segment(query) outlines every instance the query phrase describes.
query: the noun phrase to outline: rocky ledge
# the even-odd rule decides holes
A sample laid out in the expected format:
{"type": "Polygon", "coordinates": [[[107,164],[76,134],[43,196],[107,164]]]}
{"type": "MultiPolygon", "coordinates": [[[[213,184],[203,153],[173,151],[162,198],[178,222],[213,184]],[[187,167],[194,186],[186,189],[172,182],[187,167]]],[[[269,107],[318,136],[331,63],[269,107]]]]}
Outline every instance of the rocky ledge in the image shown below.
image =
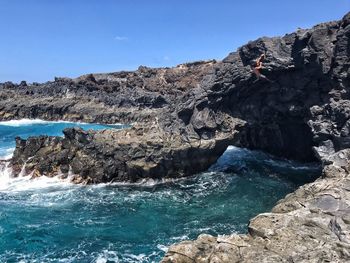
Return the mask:
{"type": "Polygon", "coordinates": [[[30,174],[34,177],[43,175],[50,176],[60,176],[64,178],[71,176],[72,182],[86,184],[119,181],[136,182],[146,178],[158,179],[182,177],[206,169],[226,151],[227,145],[235,142],[235,136],[241,124],[239,120],[230,119],[230,123],[232,130],[232,134],[217,134],[216,138],[201,141],[193,139],[186,142],[182,142],[180,134],[171,134],[163,131],[157,122],[149,123],[145,126],[138,124],[129,129],[121,130],[110,129],[101,131],[91,131],[87,132],[79,128],[64,129],[64,138],[44,136],[34,137],[24,140],[20,138],[16,139],[16,150],[11,161],[14,176],[21,174],[30,174]]]}
{"type": "Polygon", "coordinates": [[[204,234],[200,235],[196,241],[185,241],[170,247],[162,263],[180,263],[207,262],[224,263],[247,262],[303,262],[307,263],[330,262],[350,262],[350,179],[346,170],[333,166],[326,166],[324,170],[324,178],[319,178],[314,182],[301,187],[293,193],[288,195],[275,206],[271,212],[260,214],[251,220],[248,226],[248,234],[244,235],[233,234],[215,237],[204,234]]]}
{"type": "Polygon", "coordinates": [[[302,29],[282,37],[269,38],[265,37],[250,42],[220,61],[199,62],[180,65],[174,68],[156,69],[141,67],[136,71],[105,74],[92,74],[75,79],[58,78],[53,82],[29,85],[23,82],[19,85],[5,83],[0,85],[0,115],[2,119],[23,118],[65,119],[107,123],[120,122],[125,123],[136,122],[131,129],[86,132],[76,129],[65,129],[65,137],[34,137],[27,140],[17,139],[15,154],[11,161],[15,177],[21,170],[34,176],[72,175],[75,182],[91,183],[185,176],[204,170],[220,156],[229,144],[263,150],[279,156],[306,161],[320,161],[323,166],[323,177],[313,183],[302,187],[279,203],[272,212],[260,215],[253,219],[249,225],[249,234],[220,237],[201,236],[198,240],[184,242],[171,248],[162,262],[349,262],[349,200],[350,96],[350,12],[342,20],[320,24],[310,29],[302,29]],[[249,67],[262,53],[266,54],[263,72],[271,81],[262,80],[256,81],[249,67]]]}

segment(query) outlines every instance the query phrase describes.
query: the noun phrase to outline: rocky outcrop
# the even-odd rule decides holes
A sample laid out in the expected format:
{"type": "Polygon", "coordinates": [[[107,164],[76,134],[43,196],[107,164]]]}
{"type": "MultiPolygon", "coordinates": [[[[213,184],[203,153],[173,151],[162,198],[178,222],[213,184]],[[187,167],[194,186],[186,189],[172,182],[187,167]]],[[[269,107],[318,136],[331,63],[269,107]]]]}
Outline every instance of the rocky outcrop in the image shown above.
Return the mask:
{"type": "Polygon", "coordinates": [[[293,193],[288,195],[273,208],[272,212],[260,214],[251,220],[248,227],[248,234],[244,235],[235,234],[216,237],[203,234],[194,241],[185,241],[170,247],[167,254],[161,263],[210,262],[230,263],[241,262],[320,262],[350,262],[350,179],[346,170],[329,166],[324,169],[324,178],[320,178],[314,182],[301,187],[293,193]]]}
{"type": "MultiPolygon", "coordinates": [[[[278,154],[287,145],[286,154],[292,157],[296,154],[308,159],[313,153],[306,149],[312,149],[315,157],[324,164],[323,175],[313,183],[305,185],[279,202],[269,213],[260,214],[251,220],[248,226],[248,234],[213,237],[209,235],[202,235],[193,241],[185,241],[170,247],[162,263],[193,262],[350,262],[350,204],[349,185],[350,157],[348,125],[350,109],[349,96],[350,14],[347,14],[341,21],[322,24],[311,29],[299,31],[281,38],[265,39],[251,43],[241,48],[238,54],[234,53],[224,60],[233,62],[239,57],[248,64],[251,58],[258,55],[263,50],[273,53],[270,63],[271,69],[265,73],[274,83],[266,83],[266,88],[260,85],[260,89],[279,89],[283,96],[279,97],[271,93],[254,100],[255,93],[245,100],[242,106],[247,108],[249,118],[244,118],[249,124],[245,134],[244,145],[261,148],[278,154]],[[289,128],[295,136],[284,130],[289,128]],[[254,115],[266,120],[261,122],[254,115]],[[291,125],[295,121],[296,126],[291,125]]],[[[233,116],[242,116],[243,111],[239,111],[233,116]]],[[[234,100],[238,105],[240,100],[234,100]]],[[[265,92],[260,90],[255,92],[265,92]]]]}
{"type": "MultiPolygon", "coordinates": [[[[159,129],[167,137],[172,139],[174,150],[179,144],[203,145],[218,138],[232,138],[232,126],[227,120],[231,118],[244,124],[235,140],[236,145],[265,150],[276,155],[307,161],[318,159],[325,148],[331,152],[347,148],[349,144],[348,123],[348,54],[349,14],[340,21],[321,24],[309,30],[300,30],[282,37],[262,38],[251,42],[232,53],[222,61],[214,61],[186,64],[170,69],[152,69],[141,67],[135,72],[87,75],[74,80],[58,79],[54,82],[36,86],[15,86],[3,83],[2,89],[13,93],[6,93],[2,108],[2,116],[7,118],[16,117],[40,117],[52,119],[62,118],[66,119],[105,122],[126,122],[137,121],[141,123],[153,122],[157,118],[159,129]],[[261,80],[256,82],[249,67],[260,53],[266,53],[264,73],[272,82],[261,80]]],[[[190,172],[201,171],[205,166],[199,165],[197,169],[193,168],[190,172]]],[[[150,164],[146,159],[142,166],[147,170],[150,164]]],[[[15,157],[12,164],[17,165],[22,164],[15,157]]],[[[130,146],[137,144],[139,139],[135,136],[135,143],[130,142],[130,146]]],[[[212,163],[216,159],[209,157],[207,163],[212,163]]],[[[147,138],[148,132],[143,132],[142,137],[147,138]]],[[[233,142],[227,139],[225,147],[233,142]]],[[[49,172],[42,169],[37,169],[43,173],[49,172]]],[[[17,151],[23,151],[18,144],[17,151]]],[[[174,158],[174,162],[182,161],[174,158]]]]}
{"type": "Polygon", "coordinates": [[[137,71],[106,74],[91,74],[73,80],[57,78],[54,82],[34,85],[5,83],[0,86],[0,118],[5,119],[29,117],[33,118],[81,120],[91,122],[138,122],[132,128],[121,131],[112,130],[95,132],[86,132],[76,129],[65,129],[65,137],[39,137],[26,140],[18,139],[14,156],[11,162],[15,176],[22,169],[34,176],[63,174],[68,177],[71,173],[75,182],[93,183],[125,180],[134,181],[147,177],[156,178],[185,176],[204,170],[217,159],[229,144],[262,150],[284,157],[306,161],[319,160],[324,166],[323,177],[288,196],[275,207],[272,212],[260,215],[251,221],[248,235],[236,235],[221,237],[201,236],[198,240],[185,242],[171,247],[162,262],[349,262],[349,196],[350,96],[349,61],[350,49],[350,12],[342,20],[320,24],[310,29],[300,30],[282,37],[268,38],[264,37],[248,43],[222,60],[179,65],[175,68],[155,69],[140,67],[137,71]],[[263,72],[271,81],[256,80],[249,67],[262,52],[266,54],[263,72]]]}
{"type": "Polygon", "coordinates": [[[226,133],[218,134],[212,139],[201,141],[194,139],[184,142],[181,138],[181,134],[176,132],[170,134],[162,130],[157,122],[148,123],[146,127],[138,124],[129,129],[121,130],[110,129],[98,132],[94,131],[86,132],[79,128],[64,129],[64,138],[44,136],[30,138],[26,140],[16,138],[16,150],[11,161],[14,177],[21,173],[30,174],[34,177],[42,175],[51,176],[72,176],[71,180],[76,183],[94,183],[122,181],[135,182],[146,178],[159,179],[181,177],[192,174],[199,170],[207,170],[213,161],[221,156],[226,149],[228,144],[233,144],[237,140],[235,136],[242,124],[240,120],[230,119],[231,131],[230,136],[226,133]]]}
{"type": "MultiPolygon", "coordinates": [[[[164,155],[167,161],[162,163],[163,169],[172,171],[151,176],[169,176],[176,177],[202,171],[218,158],[215,147],[208,149],[207,144],[220,142],[220,152],[230,144],[264,150],[273,154],[304,161],[323,160],[330,154],[348,148],[349,144],[349,58],[349,13],[342,20],[318,25],[311,29],[298,31],[281,37],[269,38],[264,37],[251,42],[232,53],[222,61],[211,61],[179,65],[175,68],[155,69],[140,67],[137,71],[105,74],[90,74],[73,80],[57,78],[52,82],[39,85],[15,85],[7,83],[1,85],[0,92],[3,99],[0,104],[2,118],[39,117],[50,119],[63,119],[105,122],[126,122],[137,121],[142,129],[141,133],[130,130],[132,135],[127,144],[120,149],[117,142],[123,140],[125,132],[112,132],[113,136],[104,136],[105,132],[91,132],[86,135],[92,144],[98,143],[99,147],[89,147],[89,154],[84,150],[84,155],[95,159],[101,157],[100,171],[95,171],[95,178],[89,179],[92,174],[87,173],[82,169],[74,169],[74,173],[90,182],[100,182],[108,180],[134,180],[134,169],[119,168],[122,175],[115,171],[113,176],[107,176],[103,159],[118,162],[117,157],[124,156],[124,162],[130,162],[134,147],[144,148],[155,156],[164,155]],[[266,54],[264,73],[271,81],[256,81],[249,67],[262,52],[266,54]],[[166,138],[172,153],[153,151],[153,143],[142,145],[155,133],[161,138],[166,138]],[[172,163],[183,163],[183,157],[195,160],[203,149],[204,153],[197,165],[191,162],[191,169],[185,171],[172,163]],[[106,148],[115,141],[113,158],[101,154],[104,143],[106,148]],[[156,122],[156,129],[146,128],[152,122],[156,122]],[[187,155],[182,155],[183,147],[190,149],[187,155]],[[178,171],[178,175],[172,170],[175,166],[178,171]]],[[[51,166],[41,164],[47,160],[40,159],[40,151],[33,152],[29,143],[22,142],[17,144],[15,155],[11,164],[16,168],[26,163],[29,171],[36,170],[38,174],[51,175],[51,166]],[[24,159],[30,157],[22,153],[27,151],[35,155],[29,162],[24,159]]],[[[150,166],[154,166],[152,154],[146,158],[137,159],[139,173],[146,177],[150,166]]],[[[53,160],[60,159],[60,152],[53,149],[51,152],[53,160]]],[[[59,149],[64,148],[62,144],[69,140],[66,135],[66,140],[56,139],[59,149]]],[[[60,162],[53,161],[54,167],[65,171],[60,162]]],[[[76,159],[65,158],[64,163],[69,162],[76,159]]],[[[73,153],[77,143],[71,143],[73,153]]]]}
{"type": "Polygon", "coordinates": [[[161,68],[155,69],[141,66],[136,72],[123,72],[104,74],[93,74],[85,75],[75,79],[63,78],[55,78],[55,81],[41,84],[35,83],[30,85],[22,82],[18,85],[9,82],[0,84],[0,119],[5,120],[27,118],[38,118],[50,120],[63,120],[106,123],[147,121],[152,120],[165,108],[172,104],[187,91],[197,86],[202,77],[216,61],[212,61],[182,64],[174,68],[161,68]]]}

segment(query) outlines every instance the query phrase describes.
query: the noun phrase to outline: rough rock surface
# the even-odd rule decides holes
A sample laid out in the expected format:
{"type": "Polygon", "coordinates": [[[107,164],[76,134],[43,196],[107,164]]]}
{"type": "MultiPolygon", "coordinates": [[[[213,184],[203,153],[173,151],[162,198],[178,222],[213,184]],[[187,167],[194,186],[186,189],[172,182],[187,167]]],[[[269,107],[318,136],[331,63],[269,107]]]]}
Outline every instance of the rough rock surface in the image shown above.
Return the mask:
{"type": "MultiPolygon", "coordinates": [[[[273,104],[275,111],[270,111],[270,116],[281,114],[281,109],[286,109],[290,118],[295,117],[310,128],[300,139],[311,143],[315,157],[323,163],[323,176],[314,182],[301,187],[293,193],[288,195],[275,206],[270,213],[260,214],[251,220],[248,226],[248,235],[233,235],[215,237],[203,234],[193,241],[185,241],[170,247],[162,263],[197,262],[233,263],[238,262],[350,262],[350,175],[349,123],[350,113],[349,89],[350,21],[349,13],[341,21],[322,24],[308,30],[302,30],[282,38],[268,39],[260,44],[271,53],[271,44],[276,46],[274,58],[281,58],[280,53],[289,54],[282,63],[284,67],[277,66],[279,61],[271,61],[271,73],[267,73],[268,77],[274,80],[276,84],[282,84],[286,108],[278,104],[275,99],[261,97],[263,105],[256,114],[262,114],[263,108],[273,104]],[[286,80],[276,79],[272,73],[284,74],[286,80]],[[290,85],[294,85],[295,89],[289,89],[290,85]]],[[[284,145],[283,130],[271,128],[271,133],[267,130],[263,132],[269,125],[263,126],[262,130],[254,128],[257,122],[250,122],[250,128],[247,132],[249,138],[246,141],[250,147],[261,146],[262,141],[275,139],[284,145]]],[[[252,50],[250,45],[240,48],[240,57],[249,59],[252,50]]],[[[300,140],[290,137],[295,148],[299,147],[300,140]]],[[[226,60],[232,61],[237,54],[233,53],[226,60]]],[[[254,105],[249,107],[255,108],[260,101],[256,100],[254,105]]],[[[300,125],[295,132],[301,131],[300,125]]]]}
{"type": "Polygon", "coordinates": [[[333,167],[325,167],[325,178],[319,178],[313,183],[305,185],[279,202],[272,210],[272,212],[260,214],[251,220],[248,227],[249,234],[245,235],[234,234],[216,237],[204,234],[194,241],[185,241],[170,247],[167,254],[161,263],[206,262],[224,263],[247,262],[303,262],[307,263],[318,262],[350,262],[350,178],[345,170],[333,167]],[[327,176],[329,172],[331,177],[327,176]]]}
{"type": "Polygon", "coordinates": [[[129,129],[121,130],[110,129],[101,131],[91,131],[87,132],[79,128],[64,129],[64,138],[44,136],[30,138],[26,140],[16,138],[17,148],[12,159],[12,165],[14,176],[21,173],[30,174],[34,177],[42,175],[53,176],[60,175],[64,177],[72,175],[72,181],[76,183],[96,183],[118,181],[128,181],[135,182],[147,178],[157,179],[182,177],[189,174],[193,174],[199,170],[205,170],[223,154],[229,144],[235,143],[235,136],[241,124],[239,120],[229,119],[233,130],[229,137],[227,133],[217,134],[215,138],[203,141],[195,140],[183,142],[179,134],[170,134],[163,131],[156,122],[150,123],[146,126],[136,125],[129,129]]]}
{"type": "Polygon", "coordinates": [[[188,90],[198,86],[202,77],[216,61],[201,62],[182,64],[174,68],[160,68],[156,69],[140,66],[138,70],[133,72],[121,72],[105,74],[88,74],[75,79],[65,78],[57,78],[53,81],[41,84],[35,83],[30,85],[23,81],[19,85],[8,82],[0,84],[0,119],[5,120],[28,118],[39,118],[51,120],[63,120],[106,123],[142,121],[152,120],[165,108],[188,90]]]}
{"type": "Polygon", "coordinates": [[[264,37],[248,43],[221,61],[198,62],[165,69],[152,69],[141,66],[137,71],[106,74],[93,74],[74,79],[57,79],[53,82],[32,85],[5,83],[0,85],[0,119],[8,119],[28,117],[33,118],[78,120],[107,123],[116,122],[139,122],[133,128],[123,131],[84,132],[76,129],[66,129],[64,138],[52,137],[34,137],[27,140],[17,139],[15,154],[11,162],[16,176],[24,165],[24,171],[35,176],[73,173],[75,182],[96,183],[117,180],[136,180],[146,177],[156,178],[186,176],[203,170],[216,160],[229,144],[267,151],[277,155],[304,161],[319,160],[324,166],[323,177],[312,184],[306,185],[284,199],[269,213],[259,215],[250,222],[248,235],[220,237],[201,236],[197,241],[188,241],[171,247],[162,262],[349,262],[349,199],[350,115],[350,12],[342,20],[320,24],[310,29],[305,29],[280,37],[268,38],[264,37]],[[261,53],[267,53],[263,72],[272,82],[262,80],[256,81],[249,67],[261,53]]]}
{"type": "MultiPolygon", "coordinates": [[[[318,25],[311,29],[298,31],[281,37],[269,38],[264,37],[251,42],[232,53],[222,61],[210,61],[179,65],[175,68],[155,69],[140,67],[137,71],[105,74],[90,74],[73,80],[61,79],[39,85],[30,85],[5,83],[0,86],[0,115],[3,119],[28,117],[33,118],[82,120],[106,123],[138,121],[144,127],[142,133],[127,141],[130,151],[120,147],[121,152],[132,152],[132,148],[137,148],[155,132],[147,125],[156,121],[156,132],[161,137],[171,138],[168,142],[173,150],[183,151],[179,144],[193,145],[193,149],[203,149],[203,156],[198,156],[198,151],[188,151],[189,155],[172,154],[163,168],[172,170],[173,162],[183,162],[182,157],[201,160],[187,172],[180,169],[178,175],[172,172],[157,175],[157,177],[186,175],[203,170],[216,160],[215,147],[208,149],[207,142],[219,140],[222,149],[231,144],[257,149],[261,149],[274,154],[303,161],[322,160],[329,154],[348,148],[350,143],[349,78],[349,13],[342,20],[318,25]],[[261,53],[267,53],[263,72],[273,83],[262,80],[255,82],[250,66],[261,53]]],[[[22,166],[27,160],[20,154],[25,151],[36,153],[38,158],[32,159],[28,165],[43,174],[50,175],[50,167],[44,164],[47,160],[40,157],[41,151],[34,152],[27,148],[31,143],[17,144],[15,156],[12,161],[13,166],[22,166]]],[[[146,170],[142,174],[147,175],[150,166],[154,165],[150,158],[138,159],[139,170],[146,170]]],[[[117,172],[109,180],[134,180],[134,169],[127,169],[132,174],[120,176],[117,172]]],[[[94,147],[87,156],[101,156],[101,160],[109,160],[110,156],[102,156],[104,152],[94,147]]],[[[74,172],[84,179],[88,179],[84,169],[75,169],[74,172]]],[[[113,156],[125,156],[125,163],[131,158],[121,153],[113,156]]],[[[97,182],[103,177],[98,176],[91,181],[97,182]]],[[[92,131],[90,138],[99,138],[92,131]]],[[[62,158],[57,150],[57,158],[52,155],[53,159],[62,158]]],[[[104,170],[96,171],[96,174],[105,174],[104,170]]],[[[112,142],[106,138],[106,147],[112,142]]],[[[54,169],[60,169],[60,162],[55,162],[58,166],[54,169]]],[[[100,169],[104,169],[106,165],[99,165],[100,169]]],[[[72,159],[63,161],[69,164],[72,159]]],[[[149,150],[154,147],[150,143],[149,150]]],[[[102,140],[99,148],[103,147],[102,140]]],[[[122,132],[117,134],[124,136],[122,132]]],[[[114,148],[118,149],[117,143],[114,148]]]]}

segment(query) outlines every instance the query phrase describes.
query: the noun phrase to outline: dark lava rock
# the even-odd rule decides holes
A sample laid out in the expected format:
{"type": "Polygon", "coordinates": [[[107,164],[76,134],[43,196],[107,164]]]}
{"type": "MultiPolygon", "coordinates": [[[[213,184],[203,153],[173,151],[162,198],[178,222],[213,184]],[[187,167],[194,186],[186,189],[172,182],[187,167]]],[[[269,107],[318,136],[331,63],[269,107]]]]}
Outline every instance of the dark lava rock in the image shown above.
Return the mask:
{"type": "Polygon", "coordinates": [[[310,29],[300,30],[282,37],[260,38],[243,46],[220,61],[209,61],[183,64],[173,68],[160,68],[154,69],[142,66],[137,71],[102,74],[91,74],[74,79],[56,78],[54,82],[28,85],[0,84],[0,119],[41,118],[51,120],[62,119],[66,120],[107,123],[135,123],[132,128],[123,130],[85,131],[75,128],[64,130],[65,138],[42,136],[16,140],[16,149],[10,164],[15,177],[22,172],[36,176],[70,176],[74,183],[95,183],[117,181],[137,181],[144,178],[173,178],[190,175],[207,169],[231,144],[265,151],[284,157],[306,161],[318,160],[323,166],[323,177],[298,189],[276,205],[271,213],[263,213],[250,221],[247,235],[216,236],[202,235],[195,241],[185,241],[170,247],[162,263],[193,262],[350,262],[350,182],[349,178],[350,166],[350,12],[341,20],[317,25],[310,29]],[[249,67],[259,55],[266,53],[262,71],[271,81],[256,80],[249,67]]]}
{"type": "Polygon", "coordinates": [[[12,166],[19,168],[24,165],[40,174],[50,174],[69,169],[74,174],[91,183],[128,180],[134,181],[146,177],[156,178],[185,176],[207,169],[220,155],[228,145],[233,144],[254,149],[259,149],[284,157],[305,161],[319,160],[326,164],[334,162],[334,153],[348,148],[350,144],[349,125],[350,120],[349,67],[349,42],[350,28],[347,15],[343,20],[320,24],[310,29],[300,30],[282,37],[260,38],[241,47],[221,61],[209,61],[183,64],[173,68],[150,68],[142,66],[137,71],[87,75],[74,79],[56,78],[54,82],[49,82],[39,85],[19,86],[8,83],[0,84],[0,118],[4,120],[16,118],[33,118],[77,120],[90,122],[111,123],[120,122],[124,123],[137,122],[135,127],[125,131],[114,131],[86,132],[75,130],[65,130],[65,139],[53,138],[31,138],[26,141],[18,140],[12,166]],[[256,81],[249,67],[261,53],[266,53],[263,72],[272,82],[262,80],[256,81]],[[48,158],[41,155],[44,151],[48,158]]]}

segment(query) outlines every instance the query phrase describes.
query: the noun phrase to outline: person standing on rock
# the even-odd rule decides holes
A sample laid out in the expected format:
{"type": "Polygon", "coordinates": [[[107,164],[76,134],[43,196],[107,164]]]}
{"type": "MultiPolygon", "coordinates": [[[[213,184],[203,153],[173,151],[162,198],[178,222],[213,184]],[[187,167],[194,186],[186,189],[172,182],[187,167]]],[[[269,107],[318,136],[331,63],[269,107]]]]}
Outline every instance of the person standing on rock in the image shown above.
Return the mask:
{"type": "Polygon", "coordinates": [[[268,79],[265,75],[261,74],[260,70],[262,69],[262,62],[265,58],[265,54],[263,54],[257,59],[255,64],[251,66],[252,69],[254,74],[255,74],[257,78],[253,83],[254,83],[261,79],[268,80],[266,81],[272,82],[272,81],[268,79]]]}

